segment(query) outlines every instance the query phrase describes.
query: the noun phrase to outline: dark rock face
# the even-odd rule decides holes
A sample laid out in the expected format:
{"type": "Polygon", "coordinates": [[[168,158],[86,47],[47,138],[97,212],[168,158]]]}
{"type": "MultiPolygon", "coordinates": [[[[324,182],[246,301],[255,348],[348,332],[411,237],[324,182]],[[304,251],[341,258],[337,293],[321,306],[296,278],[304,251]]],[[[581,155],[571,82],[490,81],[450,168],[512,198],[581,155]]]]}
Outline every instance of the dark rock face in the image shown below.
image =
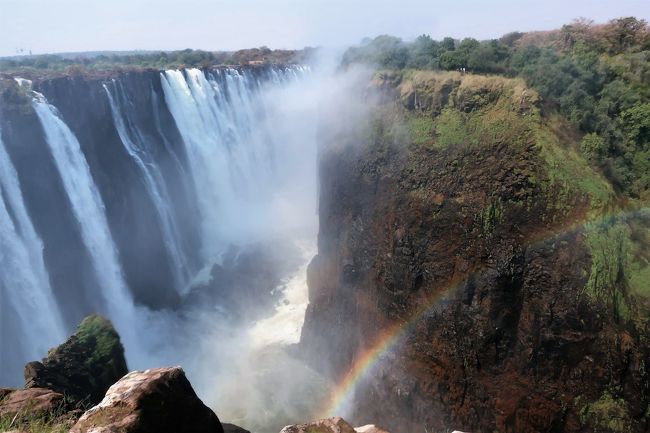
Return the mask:
{"type": "Polygon", "coordinates": [[[279,298],[280,293],[274,290],[281,284],[283,276],[295,270],[300,263],[300,256],[295,247],[288,242],[280,240],[266,243],[258,243],[241,247],[232,246],[223,256],[221,264],[214,264],[210,274],[210,281],[205,284],[195,286],[186,300],[186,306],[213,304],[221,306],[231,321],[252,321],[268,315],[279,298]]]}
{"type": "Polygon", "coordinates": [[[126,279],[136,300],[155,308],[174,306],[179,302],[161,229],[153,202],[147,192],[138,167],[123,145],[116,128],[104,85],[114,92],[121,88],[129,97],[128,106],[130,117],[145,138],[159,144],[150,148],[154,159],[167,177],[170,193],[183,228],[182,238],[187,240],[187,251],[196,250],[197,238],[196,224],[193,219],[193,201],[174,162],[174,156],[183,157],[182,142],[173,120],[165,104],[158,71],[143,71],[118,74],[113,78],[80,75],[55,78],[33,83],[35,90],[44,94],[50,103],[56,106],[65,122],[78,139],[104,203],[111,232],[119,252],[126,279]]]}
{"type": "Polygon", "coordinates": [[[249,431],[243,428],[233,424],[226,423],[222,423],[222,428],[223,426],[224,433],[250,433],[249,431]]]}
{"type": "Polygon", "coordinates": [[[49,352],[47,357],[41,362],[36,361],[28,363],[25,368],[26,388],[46,388],[66,395],[71,405],[85,405],[98,403],[104,396],[106,390],[128,372],[124,355],[124,350],[117,333],[110,322],[101,316],[93,315],[84,319],[75,332],[66,342],[49,352]]]}
{"type": "Polygon", "coordinates": [[[351,418],[354,423],[378,422],[393,431],[444,431],[451,426],[475,432],[525,432],[648,431],[649,377],[645,369],[650,353],[644,328],[618,320],[608,309],[584,295],[592,260],[581,228],[574,223],[582,220],[590,201],[580,193],[561,198],[559,188],[549,178],[535,142],[514,146],[505,141],[475,145],[464,143],[440,149],[401,142],[364,143],[349,134],[329,133],[330,140],[321,142],[319,252],[310,265],[308,275],[310,301],[301,341],[306,353],[312,353],[314,364],[338,379],[391,328],[409,325],[408,332],[357,389],[356,411],[351,418]],[[607,425],[601,420],[622,415],[626,421],[607,425]],[[600,414],[587,420],[589,407],[600,414]],[[617,398],[608,395],[610,389],[617,389],[617,398]]]}
{"type": "Polygon", "coordinates": [[[122,378],[109,389],[101,403],[86,412],[72,428],[71,433],[101,432],[106,433],[223,433],[224,431],[219,420],[212,410],[205,406],[196,395],[180,366],[132,372],[122,378]]]}
{"type": "MultiPolygon", "coordinates": [[[[3,141],[18,174],[23,197],[34,225],[44,244],[44,260],[48,270],[51,282],[67,325],[72,329],[87,315],[87,311],[98,311],[101,306],[92,302],[92,288],[97,286],[91,262],[83,243],[76,219],[67,203],[67,197],[52,157],[44,138],[44,133],[36,115],[31,106],[28,98],[23,94],[18,95],[18,85],[12,81],[8,83],[0,80],[0,122],[3,141]],[[77,302],[63,302],[67,299],[75,299],[77,302]]],[[[3,335],[3,343],[16,347],[22,346],[11,342],[13,335],[3,335]]],[[[10,320],[13,313],[10,309],[2,311],[2,319],[10,320]]],[[[9,353],[3,353],[0,358],[4,359],[9,353]]],[[[9,329],[6,325],[1,329],[9,329]]]]}

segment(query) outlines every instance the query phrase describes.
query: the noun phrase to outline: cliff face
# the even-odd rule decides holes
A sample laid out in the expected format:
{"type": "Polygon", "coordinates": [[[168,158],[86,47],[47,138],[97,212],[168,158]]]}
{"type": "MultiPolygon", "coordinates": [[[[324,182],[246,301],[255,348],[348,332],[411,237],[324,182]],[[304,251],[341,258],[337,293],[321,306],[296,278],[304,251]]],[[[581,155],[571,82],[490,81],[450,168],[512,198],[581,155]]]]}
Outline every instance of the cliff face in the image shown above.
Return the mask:
{"type": "MultiPolygon", "coordinates": [[[[119,250],[127,280],[137,300],[153,307],[172,306],[177,300],[163,239],[153,203],[146,192],[140,171],[120,140],[103,86],[117,82],[130,99],[129,105],[137,115],[130,117],[147,139],[166,141],[180,154],[181,140],[164,102],[158,72],[138,72],[105,77],[82,76],[60,77],[33,82],[33,89],[46,97],[49,103],[57,107],[62,119],[77,138],[106,207],[106,214],[116,245],[119,250]]],[[[62,302],[71,325],[80,320],[87,311],[100,307],[93,304],[91,292],[96,285],[87,252],[83,245],[77,222],[72,212],[45,139],[43,129],[29,103],[29,95],[18,95],[19,100],[13,101],[7,96],[21,91],[10,88],[16,84],[6,79],[3,84],[5,90],[0,101],[0,125],[8,151],[16,167],[26,202],[45,247],[44,256],[55,291],[61,300],[75,299],[79,302],[62,302]]],[[[182,185],[180,174],[171,163],[171,156],[163,146],[150,148],[168,178],[175,203],[179,204],[177,213],[188,229],[184,235],[190,244],[196,245],[196,232],[192,231],[190,199],[178,185],[182,185]]]]}
{"type": "MultiPolygon", "coordinates": [[[[165,98],[160,71],[151,70],[99,72],[35,78],[32,84],[33,90],[43,94],[78,140],[94,181],[105,206],[107,220],[118,251],[126,280],[137,302],[153,308],[175,308],[180,301],[167,241],[151,192],[147,190],[147,179],[137,161],[138,157],[160,174],[162,187],[168,195],[169,203],[163,203],[178,228],[179,249],[187,256],[188,266],[192,272],[198,271],[200,249],[198,199],[193,185],[184,144],[165,98]],[[123,141],[108,96],[109,91],[125,124],[124,128],[141,147],[132,156],[123,141]]],[[[90,311],[101,311],[93,293],[97,285],[88,254],[81,238],[79,226],[71,209],[40,123],[30,103],[32,96],[9,76],[0,76],[0,131],[9,156],[16,168],[25,201],[37,231],[43,240],[45,260],[55,292],[71,328],[90,311]]],[[[256,68],[238,69],[237,74],[247,74],[253,87],[276,77],[278,68],[272,66],[261,66],[256,68]]],[[[225,81],[229,79],[217,70],[212,70],[217,79],[225,81]]]]}
{"type": "Polygon", "coordinates": [[[637,282],[647,267],[631,253],[644,249],[649,227],[645,216],[602,219],[604,212],[616,213],[615,196],[611,188],[574,150],[575,137],[570,127],[553,116],[539,114],[537,95],[518,81],[452,74],[411,73],[402,76],[378,75],[372,86],[383,96],[357,133],[328,133],[321,142],[319,251],[309,268],[310,302],[301,343],[335,379],[346,373],[389,329],[402,329],[404,333],[357,387],[353,423],[378,422],[393,431],[443,431],[449,426],[475,432],[606,431],[645,431],[648,427],[649,378],[645,365],[648,359],[647,282],[637,282]],[[617,244],[626,246],[609,252],[601,246],[617,244]]]}

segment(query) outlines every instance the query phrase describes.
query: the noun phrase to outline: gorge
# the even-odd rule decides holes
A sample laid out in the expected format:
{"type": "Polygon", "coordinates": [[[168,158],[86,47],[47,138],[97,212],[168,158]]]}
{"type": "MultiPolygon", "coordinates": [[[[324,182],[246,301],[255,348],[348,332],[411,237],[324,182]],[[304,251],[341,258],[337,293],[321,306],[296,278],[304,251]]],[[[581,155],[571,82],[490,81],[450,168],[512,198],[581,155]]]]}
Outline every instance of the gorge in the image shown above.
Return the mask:
{"type": "Polygon", "coordinates": [[[107,76],[65,76],[33,82],[9,77],[2,80],[1,150],[3,231],[2,290],[2,333],[3,349],[1,379],[3,385],[19,385],[24,363],[40,358],[68,335],[85,315],[97,312],[111,318],[124,342],[130,368],[144,368],[162,363],[190,365],[188,374],[205,377],[201,394],[206,401],[222,398],[212,386],[226,371],[236,375],[236,363],[212,358],[215,352],[231,350],[237,357],[267,342],[297,343],[306,301],[305,266],[314,250],[316,222],[315,134],[314,105],[306,91],[316,76],[302,66],[269,66],[260,68],[137,72],[107,76]],[[284,330],[264,328],[263,317],[284,330]],[[223,288],[228,275],[238,283],[223,288]],[[219,290],[230,292],[219,300],[219,290]],[[286,101],[281,107],[273,99],[286,101]]]}
{"type": "MultiPolygon", "coordinates": [[[[191,405],[213,430],[225,420],[257,433],[285,431],[353,431],[351,425],[377,424],[392,432],[446,432],[454,428],[474,432],[645,432],[650,428],[650,285],[650,219],[648,197],[650,30],[627,48],[596,47],[586,56],[584,46],[606,31],[594,26],[587,35],[579,28],[486,41],[420,38],[407,44],[383,35],[351,49],[331,63],[318,58],[286,63],[248,60],[239,65],[186,65],[176,68],[124,67],[0,74],[0,321],[0,386],[20,386],[26,362],[56,357],[60,350],[47,351],[78,330],[62,347],[75,346],[93,322],[118,332],[130,373],[105,385],[113,387],[102,404],[98,394],[74,431],[89,431],[105,406],[121,417],[118,390],[135,389],[150,376],[191,396],[177,405],[191,405]],[[459,60],[477,66],[471,72],[456,64],[459,60]]],[[[29,363],[24,376],[35,383],[41,366],[29,363]]]]}

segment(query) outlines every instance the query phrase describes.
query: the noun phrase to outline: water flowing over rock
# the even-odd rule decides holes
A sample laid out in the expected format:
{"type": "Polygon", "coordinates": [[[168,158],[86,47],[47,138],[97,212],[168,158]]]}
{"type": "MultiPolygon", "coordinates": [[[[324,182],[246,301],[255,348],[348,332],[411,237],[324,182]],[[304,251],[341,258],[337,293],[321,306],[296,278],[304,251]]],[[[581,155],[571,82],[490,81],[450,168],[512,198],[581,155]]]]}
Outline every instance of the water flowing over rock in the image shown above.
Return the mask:
{"type": "Polygon", "coordinates": [[[131,372],[110,387],[102,401],[96,406],[87,411],[71,429],[71,433],[222,433],[224,431],[219,420],[212,410],[205,406],[196,395],[191,385],[180,367],[170,367],[131,372]]]}
{"type": "Polygon", "coordinates": [[[116,321],[121,322],[129,320],[132,312],[130,295],[122,271],[117,250],[115,246],[104,209],[105,205],[93,179],[85,156],[82,151],[79,141],[57,112],[56,108],[43,99],[37,97],[33,102],[33,106],[38,116],[45,133],[46,139],[63,184],[73,212],[79,224],[79,228],[85,247],[89,251],[100,288],[100,295],[107,306],[107,310],[116,321]]]}
{"type": "Polygon", "coordinates": [[[95,404],[102,399],[107,389],[128,372],[123,348],[118,335],[108,320],[99,316],[88,316],[78,327],[76,333],[65,342],[49,352],[47,357],[41,362],[36,361],[28,363],[25,367],[26,388],[46,388],[65,395],[70,405],[85,404],[95,404]]]}
{"type": "MultiPolygon", "coordinates": [[[[312,175],[316,147],[292,136],[280,106],[267,93],[308,74],[308,70],[298,66],[267,66],[255,68],[226,68],[128,72],[47,77],[31,81],[0,77],[0,294],[7,302],[0,305],[2,339],[15,349],[1,352],[0,384],[17,386],[22,366],[56,344],[88,314],[97,312],[111,319],[128,350],[130,361],[141,369],[151,364],[151,353],[170,341],[153,341],[166,331],[147,337],[133,333],[134,329],[149,329],[152,323],[167,325],[167,312],[198,307],[191,290],[210,279],[210,269],[218,269],[231,247],[241,248],[277,232],[296,216],[287,194],[279,194],[279,190],[293,188],[296,170],[312,175]]],[[[201,305],[215,314],[219,309],[219,296],[211,296],[210,305],[201,305]]],[[[169,363],[181,361],[174,350],[167,348],[169,363]]],[[[315,189],[315,176],[307,182],[315,189]]]]}
{"type": "Polygon", "coordinates": [[[5,148],[0,131],[0,270],[0,329],[0,338],[3,346],[0,350],[0,363],[4,371],[0,375],[14,375],[19,378],[18,366],[21,359],[36,357],[45,352],[50,346],[63,339],[64,333],[63,322],[59,311],[55,308],[52,312],[44,313],[56,304],[43,258],[43,242],[36,232],[26,207],[19,180],[14,166],[5,148]],[[30,345],[24,345],[21,340],[29,341],[30,345]]]}

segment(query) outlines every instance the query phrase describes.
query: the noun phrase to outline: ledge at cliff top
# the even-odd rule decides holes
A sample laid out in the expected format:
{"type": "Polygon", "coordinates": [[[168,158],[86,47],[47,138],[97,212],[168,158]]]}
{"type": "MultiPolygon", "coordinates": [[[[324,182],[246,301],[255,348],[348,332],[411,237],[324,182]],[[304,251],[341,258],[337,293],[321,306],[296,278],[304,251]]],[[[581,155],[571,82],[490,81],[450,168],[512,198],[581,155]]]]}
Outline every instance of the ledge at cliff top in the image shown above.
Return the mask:
{"type": "Polygon", "coordinates": [[[203,404],[194,391],[183,370],[179,366],[131,372],[110,387],[102,401],[96,406],[87,411],[71,429],[71,433],[146,433],[150,432],[163,433],[223,433],[224,431],[218,418],[213,411],[203,404]]]}
{"type": "Polygon", "coordinates": [[[285,426],[280,433],[390,433],[381,428],[371,424],[356,428],[353,428],[350,424],[340,417],[332,417],[334,418],[323,419],[305,424],[285,426]]]}
{"type": "Polygon", "coordinates": [[[46,388],[65,395],[70,403],[74,405],[84,403],[97,404],[103,397],[107,389],[128,372],[123,349],[119,336],[109,320],[97,315],[91,315],[84,319],[78,327],[74,335],[61,345],[49,351],[48,356],[41,362],[36,361],[28,363],[25,367],[26,388],[46,388]]]}

